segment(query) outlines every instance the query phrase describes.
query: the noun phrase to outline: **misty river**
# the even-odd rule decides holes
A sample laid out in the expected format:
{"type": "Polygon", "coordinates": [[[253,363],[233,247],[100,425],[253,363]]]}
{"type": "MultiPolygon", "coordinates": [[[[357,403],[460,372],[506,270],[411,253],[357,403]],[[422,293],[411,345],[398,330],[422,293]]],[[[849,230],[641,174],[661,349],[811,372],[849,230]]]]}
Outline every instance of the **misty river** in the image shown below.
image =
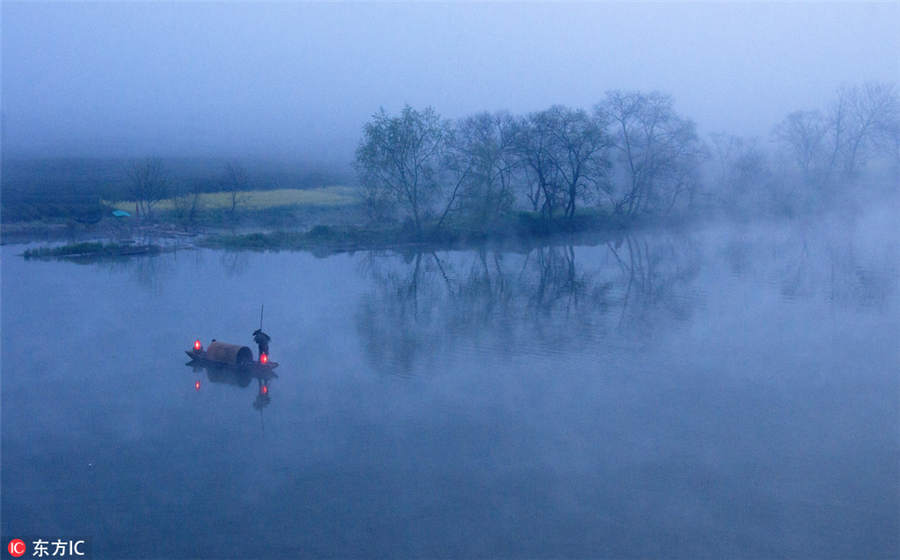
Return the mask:
{"type": "Polygon", "coordinates": [[[612,238],[559,239],[547,246],[342,254],[197,250],[91,263],[22,259],[23,245],[3,245],[2,365],[3,533],[88,536],[96,557],[324,556],[479,557],[896,557],[900,551],[900,239],[888,212],[850,219],[637,232],[612,238]],[[257,381],[189,367],[184,352],[196,338],[252,345],[261,303],[278,375],[263,396],[257,381]]]}

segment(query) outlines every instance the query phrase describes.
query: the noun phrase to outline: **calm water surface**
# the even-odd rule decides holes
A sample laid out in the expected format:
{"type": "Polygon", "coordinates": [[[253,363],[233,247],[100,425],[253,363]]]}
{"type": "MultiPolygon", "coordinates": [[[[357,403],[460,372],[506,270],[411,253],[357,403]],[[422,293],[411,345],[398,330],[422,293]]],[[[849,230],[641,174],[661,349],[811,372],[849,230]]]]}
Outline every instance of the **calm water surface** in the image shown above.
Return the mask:
{"type": "Polygon", "coordinates": [[[2,531],[4,535],[90,535],[96,557],[570,557],[887,558],[900,556],[900,235],[890,216],[848,222],[735,227],[634,235],[601,242],[574,241],[535,249],[339,255],[321,258],[305,253],[193,251],[97,264],[23,260],[14,244],[2,248],[2,531]],[[250,344],[262,302],[279,375],[261,398],[257,382],[186,367],[184,352],[195,338],[250,344]]]}

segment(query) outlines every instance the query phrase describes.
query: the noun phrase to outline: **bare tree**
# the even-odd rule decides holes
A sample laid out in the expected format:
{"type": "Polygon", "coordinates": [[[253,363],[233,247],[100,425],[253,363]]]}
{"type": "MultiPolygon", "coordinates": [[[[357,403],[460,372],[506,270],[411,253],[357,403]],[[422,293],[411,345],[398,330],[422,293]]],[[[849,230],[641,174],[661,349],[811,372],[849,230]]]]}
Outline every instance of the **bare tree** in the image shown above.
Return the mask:
{"type": "Polygon", "coordinates": [[[824,155],[825,138],[827,129],[825,119],[819,111],[794,111],[773,129],[774,136],[789,150],[800,169],[807,181],[819,178],[821,165],[824,155]]]}
{"type": "Polygon", "coordinates": [[[720,186],[725,186],[728,181],[732,165],[734,160],[744,147],[744,141],[741,137],[731,134],[719,132],[710,134],[713,160],[716,167],[716,182],[720,186]]]}
{"type": "Polygon", "coordinates": [[[130,193],[135,202],[136,215],[151,218],[153,207],[160,201],[168,196],[170,188],[170,182],[166,171],[161,160],[156,157],[144,160],[132,162],[127,171],[130,184],[130,193]]]}
{"type": "Polygon", "coordinates": [[[822,149],[826,152],[827,162],[823,162],[824,168],[822,173],[824,182],[830,182],[835,171],[843,165],[842,160],[848,152],[848,142],[850,141],[852,121],[851,109],[852,99],[856,94],[851,88],[842,87],[838,89],[836,97],[828,108],[823,125],[823,145],[822,149]]]}
{"type": "Polygon", "coordinates": [[[879,129],[877,140],[877,144],[883,153],[885,153],[893,165],[895,173],[900,173],[900,120],[887,124],[879,129]]]}
{"type": "Polygon", "coordinates": [[[900,102],[896,87],[892,84],[869,82],[860,87],[844,88],[839,92],[839,96],[845,98],[848,106],[849,120],[847,139],[843,146],[843,172],[846,177],[854,176],[872,148],[876,147],[883,131],[888,130],[900,120],[900,102]]]}
{"type": "Polygon", "coordinates": [[[750,209],[757,210],[772,204],[775,193],[771,192],[771,172],[766,155],[755,138],[747,139],[730,134],[716,133],[710,135],[713,154],[717,165],[716,184],[719,201],[729,213],[739,213],[750,209]]]}
{"type": "Polygon", "coordinates": [[[460,211],[473,223],[486,226],[509,211],[514,202],[514,181],[518,163],[514,153],[515,125],[513,117],[507,113],[492,114],[484,112],[460,120],[456,125],[449,145],[447,165],[459,175],[460,169],[466,172],[459,198],[460,211]]]}
{"type": "Polygon", "coordinates": [[[251,197],[246,191],[250,188],[247,173],[241,164],[235,161],[230,161],[225,166],[224,171],[223,184],[227,189],[230,194],[230,212],[233,218],[236,214],[238,206],[249,201],[251,197]]]}
{"type": "Polygon", "coordinates": [[[564,189],[564,179],[556,162],[561,158],[553,152],[558,148],[554,135],[552,115],[548,110],[531,114],[519,120],[516,127],[515,142],[515,151],[526,173],[529,189],[527,196],[532,205],[533,210],[541,212],[545,219],[550,220],[558,206],[562,204],[564,189]]]}
{"type": "Polygon", "coordinates": [[[624,180],[624,187],[613,200],[614,212],[628,216],[651,212],[668,212],[674,207],[680,197],[686,194],[691,201],[697,184],[696,171],[705,153],[693,122],[679,116],[674,110],[671,97],[657,92],[646,94],[639,92],[609,91],[604,102],[596,107],[596,112],[608,118],[613,130],[614,146],[619,155],[620,175],[624,180]]]}
{"type": "Polygon", "coordinates": [[[197,215],[202,208],[202,201],[200,197],[202,193],[202,183],[198,182],[192,184],[183,186],[182,188],[177,189],[177,193],[173,200],[174,207],[177,214],[180,219],[193,223],[196,219],[197,215]]]}
{"type": "Polygon", "coordinates": [[[890,131],[900,120],[900,102],[896,88],[893,84],[871,82],[860,86],[843,86],[838,89],[834,99],[829,105],[824,115],[818,111],[796,111],[789,114],[774,130],[774,136],[788,148],[806,180],[828,185],[837,176],[845,180],[854,178],[869,157],[879,150],[890,152],[890,131]]]}
{"type": "Polygon", "coordinates": [[[575,110],[560,106],[554,106],[547,111],[551,124],[550,129],[554,145],[550,152],[550,157],[564,185],[565,214],[569,219],[574,218],[578,199],[586,199],[592,187],[602,187],[608,170],[611,165],[606,153],[612,142],[604,131],[607,125],[607,114],[598,111],[594,119],[582,110],[575,110]]]}
{"type": "Polygon", "coordinates": [[[456,191],[451,195],[444,196],[439,178],[448,130],[448,125],[442,121],[437,113],[430,107],[420,112],[406,105],[398,117],[389,116],[382,108],[364,128],[364,136],[356,152],[355,165],[363,187],[370,216],[383,218],[399,214],[411,220],[417,236],[421,236],[424,222],[435,212],[435,206],[440,203],[445,210],[452,205],[456,191]]]}

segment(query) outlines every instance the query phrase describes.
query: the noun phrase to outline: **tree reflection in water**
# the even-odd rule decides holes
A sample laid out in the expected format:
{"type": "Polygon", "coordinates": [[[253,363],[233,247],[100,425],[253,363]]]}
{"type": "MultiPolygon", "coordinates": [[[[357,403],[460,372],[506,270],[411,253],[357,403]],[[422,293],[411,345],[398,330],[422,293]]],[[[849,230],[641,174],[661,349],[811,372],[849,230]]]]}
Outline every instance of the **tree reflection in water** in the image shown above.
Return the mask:
{"type": "Polygon", "coordinates": [[[361,272],[372,281],[373,289],[363,298],[357,315],[357,328],[373,368],[400,375],[415,375],[420,357],[464,345],[490,346],[499,351],[563,352],[615,334],[648,336],[653,329],[687,318],[697,300],[690,287],[699,267],[699,254],[688,236],[657,236],[652,239],[626,236],[604,245],[576,247],[572,244],[539,247],[517,252],[481,248],[470,251],[420,252],[403,254],[401,258],[381,253],[369,253],[362,261],[361,272]]]}

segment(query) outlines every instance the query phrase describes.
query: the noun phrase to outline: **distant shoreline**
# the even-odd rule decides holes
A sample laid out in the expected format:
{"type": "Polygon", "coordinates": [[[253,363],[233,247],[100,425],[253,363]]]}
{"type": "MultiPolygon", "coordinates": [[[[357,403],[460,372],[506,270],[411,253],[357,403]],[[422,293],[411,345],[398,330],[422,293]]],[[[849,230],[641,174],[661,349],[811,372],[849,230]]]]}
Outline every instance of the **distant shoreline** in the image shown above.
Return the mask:
{"type": "Polygon", "coordinates": [[[697,224],[696,218],[620,221],[594,211],[585,210],[574,220],[562,219],[546,222],[537,213],[521,212],[510,216],[490,229],[475,230],[456,227],[426,228],[422,234],[416,234],[408,227],[367,227],[363,225],[316,225],[304,231],[247,226],[238,231],[220,228],[202,229],[186,229],[170,223],[148,224],[134,231],[134,235],[126,239],[113,237],[114,230],[101,226],[82,232],[79,240],[60,244],[60,237],[55,240],[25,234],[14,242],[4,234],[4,243],[47,241],[51,243],[31,248],[21,255],[27,258],[42,259],[98,259],[153,255],[177,250],[210,249],[263,252],[304,251],[320,256],[359,251],[405,251],[423,252],[496,246],[523,248],[570,243],[576,238],[579,243],[595,244],[620,239],[625,235],[654,228],[681,228],[690,223],[697,224]]]}

